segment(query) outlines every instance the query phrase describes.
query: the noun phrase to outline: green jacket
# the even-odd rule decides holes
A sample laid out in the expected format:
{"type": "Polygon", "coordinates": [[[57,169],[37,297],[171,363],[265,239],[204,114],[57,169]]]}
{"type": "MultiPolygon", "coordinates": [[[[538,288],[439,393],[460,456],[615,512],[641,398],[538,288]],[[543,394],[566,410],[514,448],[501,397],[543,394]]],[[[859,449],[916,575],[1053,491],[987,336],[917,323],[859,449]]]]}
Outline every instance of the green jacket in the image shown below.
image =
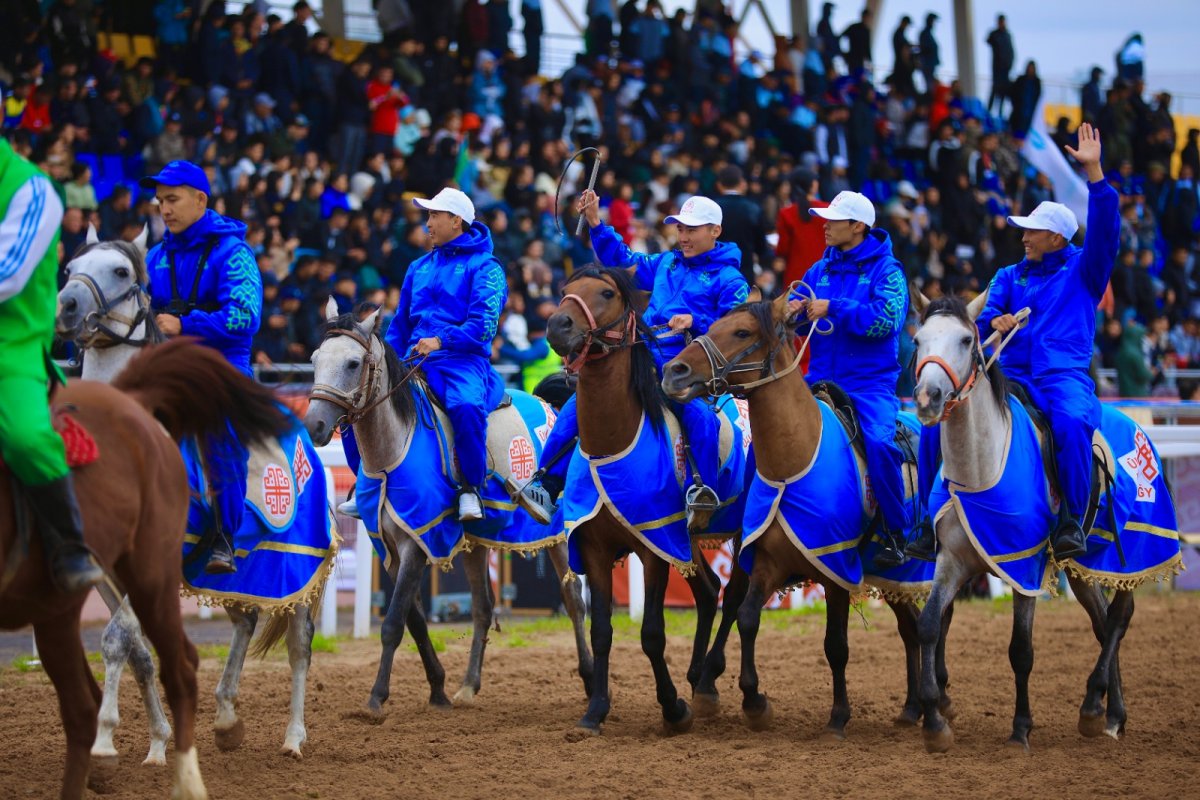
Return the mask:
{"type": "Polygon", "coordinates": [[[1146,362],[1146,357],[1142,347],[1145,330],[1141,325],[1131,322],[1123,329],[1120,343],[1115,358],[1119,396],[1132,398],[1149,396],[1153,374],[1146,362]]]}

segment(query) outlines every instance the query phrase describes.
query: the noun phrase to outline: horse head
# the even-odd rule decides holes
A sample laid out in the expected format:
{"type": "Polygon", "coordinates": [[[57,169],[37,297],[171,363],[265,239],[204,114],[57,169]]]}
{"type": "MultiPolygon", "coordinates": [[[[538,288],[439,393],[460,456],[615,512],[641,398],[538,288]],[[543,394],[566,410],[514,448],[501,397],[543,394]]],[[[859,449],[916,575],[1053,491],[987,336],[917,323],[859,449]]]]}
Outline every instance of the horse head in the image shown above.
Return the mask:
{"type": "Polygon", "coordinates": [[[706,334],[695,339],[675,358],[663,367],[662,389],[667,395],[681,403],[703,395],[716,396],[731,391],[736,393],[779,378],[796,368],[795,354],[790,344],[796,323],[786,292],[775,300],[741,304],[712,324],[706,334]],[[756,356],[757,360],[749,361],[750,356],[756,356]]]}
{"type": "Polygon", "coordinates": [[[547,340],[556,353],[567,358],[569,371],[575,371],[588,361],[603,357],[613,350],[632,345],[637,339],[638,324],[636,290],[630,272],[589,266],[576,271],[564,286],[564,296],[557,310],[547,321],[547,340]]]}
{"type": "Polygon", "coordinates": [[[115,343],[132,343],[127,339],[141,323],[150,319],[149,303],[144,291],[149,281],[145,261],[148,231],[145,227],[133,242],[115,241],[101,242],[93,226],[89,226],[86,242],[67,264],[68,280],[58,295],[56,330],[60,337],[76,341],[85,348],[106,340],[115,343]]]}
{"type": "Polygon", "coordinates": [[[387,348],[378,331],[380,321],[378,309],[359,322],[352,314],[339,315],[335,299],[330,298],[326,306],[326,334],[321,346],[313,353],[314,379],[305,424],[311,439],[319,446],[327,444],[336,428],[344,422],[353,423],[375,405],[388,378],[387,348]]]}
{"type": "Polygon", "coordinates": [[[957,297],[951,296],[930,300],[913,287],[912,291],[913,307],[921,316],[921,326],[914,338],[916,366],[914,398],[918,417],[923,425],[931,426],[946,418],[973,386],[982,373],[983,365],[979,336],[975,322],[986,306],[987,292],[981,294],[968,304],[957,297]]]}

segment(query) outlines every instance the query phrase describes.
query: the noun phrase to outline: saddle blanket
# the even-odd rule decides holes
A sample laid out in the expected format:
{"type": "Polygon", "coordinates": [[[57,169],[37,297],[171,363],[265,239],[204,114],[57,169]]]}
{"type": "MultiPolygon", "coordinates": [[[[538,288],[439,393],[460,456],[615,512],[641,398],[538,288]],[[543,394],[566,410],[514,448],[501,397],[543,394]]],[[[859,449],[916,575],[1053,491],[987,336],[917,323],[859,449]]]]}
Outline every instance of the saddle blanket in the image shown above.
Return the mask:
{"type": "MultiPolygon", "coordinates": [[[[67,466],[72,469],[89,465],[99,458],[98,446],[95,440],[82,424],[74,417],[66,407],[52,407],[51,422],[53,428],[63,441],[67,466]]],[[[0,468],[4,467],[4,461],[0,457],[0,468]]]]}

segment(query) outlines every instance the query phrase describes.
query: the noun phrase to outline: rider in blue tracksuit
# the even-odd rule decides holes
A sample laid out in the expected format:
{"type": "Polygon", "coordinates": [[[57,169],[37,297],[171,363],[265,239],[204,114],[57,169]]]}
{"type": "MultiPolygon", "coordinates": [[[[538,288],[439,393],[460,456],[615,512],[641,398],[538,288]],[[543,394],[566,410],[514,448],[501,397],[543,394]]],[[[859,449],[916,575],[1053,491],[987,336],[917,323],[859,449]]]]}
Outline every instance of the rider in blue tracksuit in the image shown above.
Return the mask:
{"type": "MultiPolygon", "coordinates": [[[[983,339],[994,331],[1009,332],[1017,324],[1012,314],[1025,307],[1032,309],[1027,328],[1013,338],[1002,352],[999,360],[1006,377],[1025,385],[1035,405],[1047,415],[1054,437],[1057,470],[1064,501],[1052,542],[1056,559],[1073,558],[1086,553],[1085,535],[1081,525],[1090,497],[1093,435],[1100,422],[1101,409],[1089,371],[1095,336],[1096,309],[1108,285],[1119,247],[1119,197],[1105,181],[1100,166],[1099,135],[1086,122],[1079,130],[1079,149],[1070,153],[1085,168],[1088,180],[1088,224],[1082,248],[1069,243],[1079,228],[1075,216],[1065,205],[1044,201],[1029,216],[1008,218],[1009,224],[1024,230],[1025,260],[999,270],[991,282],[987,304],[977,321],[983,339]]],[[[923,428],[920,469],[922,501],[927,503],[940,450],[940,436],[935,428],[923,428]]],[[[915,557],[932,559],[934,547],[932,526],[926,522],[910,550],[915,557]]]]}
{"type": "MultiPolygon", "coordinates": [[[[252,340],[259,327],[262,305],[262,283],[256,259],[244,240],[246,226],[206,208],[211,186],[203,169],[187,161],[171,161],[158,174],[142,179],[141,186],[155,190],[167,231],[162,242],[151,249],[147,256],[151,301],[159,328],[167,335],[197,336],[202,343],[220,351],[236,369],[252,377],[250,358],[252,340]]],[[[241,526],[245,500],[248,452],[230,429],[225,437],[211,437],[205,444],[206,476],[214,496],[216,537],[206,571],[213,573],[236,572],[231,539],[241,526]]]]}
{"type": "Polygon", "coordinates": [[[899,404],[895,389],[900,372],[899,335],[908,310],[908,296],[903,269],[893,254],[890,238],[884,230],[873,227],[876,212],[870,200],[855,192],[841,192],[827,208],[811,209],[809,214],[825,218],[825,254],[804,276],[817,297],[816,301],[792,300],[793,308],[804,309],[810,322],[827,318],[835,324],[831,336],[814,338],[807,380],[811,383],[823,380],[833,381],[851,396],[864,440],[867,468],[882,517],[881,531],[884,547],[876,558],[877,566],[885,568],[904,562],[903,540],[913,523],[906,502],[902,471],[903,455],[894,441],[899,404]]]}
{"type": "MultiPolygon", "coordinates": [[[[666,218],[666,222],[678,226],[680,249],[660,254],[636,253],[629,249],[612,227],[601,223],[595,192],[585,191],[579,205],[588,220],[593,247],[600,263],[610,267],[635,266],[637,288],[652,293],[642,321],[651,326],[666,325],[670,329],[665,336],[659,336],[651,350],[660,372],[663,365],[677,356],[688,343],[685,334],[702,335],[714,321],[747,299],[749,287],[741,273],[741,252],[735,244],[716,241],[721,232],[722,210],[712,199],[696,196],[685,202],[679,214],[666,218]]],[[[709,515],[696,513],[713,508],[720,502],[713,489],[720,466],[718,449],[719,417],[703,402],[693,401],[676,407],[703,486],[688,489],[688,528],[701,528],[709,515]]],[[[548,520],[553,512],[553,498],[562,490],[569,459],[563,458],[547,467],[541,477],[517,496],[518,502],[536,518],[548,520]]],[[[543,450],[549,459],[563,451],[579,434],[574,396],[564,405],[543,450]]]]}

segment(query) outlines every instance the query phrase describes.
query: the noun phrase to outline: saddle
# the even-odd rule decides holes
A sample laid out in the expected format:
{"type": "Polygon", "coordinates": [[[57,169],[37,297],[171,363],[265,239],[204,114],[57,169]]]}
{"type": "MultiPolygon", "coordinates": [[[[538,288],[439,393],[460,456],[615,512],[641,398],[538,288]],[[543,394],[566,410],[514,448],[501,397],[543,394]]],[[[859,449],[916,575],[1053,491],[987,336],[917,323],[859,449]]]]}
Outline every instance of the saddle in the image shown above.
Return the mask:
{"type": "MultiPolygon", "coordinates": [[[[859,460],[865,460],[865,441],[861,435],[853,399],[842,388],[832,381],[819,381],[810,387],[816,398],[829,406],[842,424],[859,460]]],[[[904,464],[915,468],[919,447],[919,434],[914,432],[897,420],[895,424],[894,441],[904,455],[904,464]]]]}

